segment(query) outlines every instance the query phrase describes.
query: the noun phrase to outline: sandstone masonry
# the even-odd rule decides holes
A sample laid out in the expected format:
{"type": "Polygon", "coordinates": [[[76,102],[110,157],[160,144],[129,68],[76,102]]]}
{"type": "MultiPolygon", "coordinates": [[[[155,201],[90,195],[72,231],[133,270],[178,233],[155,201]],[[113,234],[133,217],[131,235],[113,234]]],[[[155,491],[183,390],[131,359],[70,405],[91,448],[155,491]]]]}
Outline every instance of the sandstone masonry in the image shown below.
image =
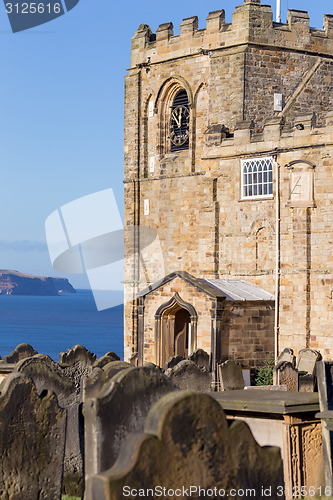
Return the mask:
{"type": "MultiPolygon", "coordinates": [[[[246,0],[233,13],[232,23],[226,24],[223,10],[212,12],[208,15],[205,29],[198,29],[198,17],[183,19],[179,35],[174,35],[172,23],[161,24],[154,35],[148,25],[140,25],[132,41],[132,62],[125,80],[125,221],[127,250],[125,272],[125,360],[138,359],[140,344],[144,353],[142,361],[158,362],[153,349],[159,335],[153,322],[157,309],[177,292],[181,300],[204,312],[198,314],[196,348],[212,350],[212,329],[211,298],[205,294],[190,292],[186,284],[176,281],[139,298],[136,294],[174,271],[184,271],[200,279],[242,280],[259,287],[275,296],[275,312],[262,312],[262,317],[269,317],[270,330],[264,330],[271,343],[264,350],[267,355],[280,352],[286,347],[292,347],[296,352],[305,347],[319,349],[325,359],[331,359],[333,351],[333,255],[332,250],[333,178],[331,169],[333,150],[333,16],[324,15],[324,30],[311,28],[308,13],[289,9],[287,24],[273,22],[271,6],[260,4],[260,0],[246,0]],[[173,150],[170,141],[170,121],[172,104],[179,90],[186,90],[190,115],[188,144],[185,149],[173,150]],[[245,168],[251,167],[252,183],[260,184],[258,167],[266,162],[271,166],[271,192],[246,191],[245,168]],[[145,227],[155,231],[156,237],[150,245],[141,238],[145,227]],[[282,101],[280,107],[274,104],[280,94],[282,101]]],[[[234,311],[234,319],[220,327],[220,352],[229,339],[239,339],[239,349],[254,337],[260,340],[241,354],[244,360],[260,358],[264,341],[249,328],[243,328],[245,314],[234,311]]],[[[224,309],[225,324],[233,311],[224,309]]],[[[174,316],[182,306],[180,301],[174,309],[174,316]]]]}

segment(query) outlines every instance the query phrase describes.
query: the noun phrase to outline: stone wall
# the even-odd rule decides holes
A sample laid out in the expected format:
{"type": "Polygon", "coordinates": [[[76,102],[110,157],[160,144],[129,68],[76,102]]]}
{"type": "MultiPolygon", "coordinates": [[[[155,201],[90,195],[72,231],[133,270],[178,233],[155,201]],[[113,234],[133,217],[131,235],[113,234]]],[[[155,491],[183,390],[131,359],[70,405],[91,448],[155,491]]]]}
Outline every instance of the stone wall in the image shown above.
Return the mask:
{"type": "Polygon", "coordinates": [[[221,361],[230,360],[234,360],[240,363],[244,367],[254,367],[261,366],[263,361],[274,358],[274,301],[271,304],[250,302],[246,303],[228,303],[223,313],[221,361]]]}

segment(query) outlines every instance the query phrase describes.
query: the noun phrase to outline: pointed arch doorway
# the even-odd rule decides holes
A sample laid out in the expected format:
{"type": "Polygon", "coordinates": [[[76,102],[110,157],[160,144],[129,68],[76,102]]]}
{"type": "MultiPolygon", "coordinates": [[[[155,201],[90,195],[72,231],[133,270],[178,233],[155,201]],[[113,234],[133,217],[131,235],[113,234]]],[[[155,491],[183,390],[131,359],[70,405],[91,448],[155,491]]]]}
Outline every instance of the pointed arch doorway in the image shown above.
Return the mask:
{"type": "Polygon", "coordinates": [[[156,364],[164,368],[166,363],[172,356],[179,355],[186,358],[196,349],[197,325],[197,313],[192,305],[182,300],[178,293],[174,293],[176,294],[167,302],[158,308],[155,315],[156,364]]]}

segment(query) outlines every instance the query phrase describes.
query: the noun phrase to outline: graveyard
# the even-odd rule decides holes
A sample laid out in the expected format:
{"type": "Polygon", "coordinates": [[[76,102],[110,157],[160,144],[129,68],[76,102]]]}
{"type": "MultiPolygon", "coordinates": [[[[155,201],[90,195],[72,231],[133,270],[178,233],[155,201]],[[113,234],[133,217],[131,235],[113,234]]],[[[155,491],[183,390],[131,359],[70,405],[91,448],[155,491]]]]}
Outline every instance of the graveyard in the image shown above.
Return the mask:
{"type": "Polygon", "coordinates": [[[112,351],[97,359],[95,354],[78,345],[59,355],[58,363],[27,344],[21,344],[0,362],[0,429],[1,463],[0,500],[81,498],[87,500],[109,500],[139,495],[158,497],[162,486],[168,498],[186,497],[186,490],[191,491],[192,497],[201,496],[194,488],[199,486],[207,497],[220,498],[225,491],[251,491],[255,498],[295,498],[301,487],[312,497],[323,492],[331,494],[332,482],[331,433],[333,429],[333,398],[332,363],[323,361],[319,352],[309,349],[300,350],[296,359],[291,348],[283,350],[273,368],[273,385],[248,385],[248,374],[237,362],[227,361],[218,365],[218,382],[214,381],[209,366],[209,355],[200,349],[190,355],[190,360],[174,355],[163,369],[149,362],[140,368],[123,361],[112,351]]]}

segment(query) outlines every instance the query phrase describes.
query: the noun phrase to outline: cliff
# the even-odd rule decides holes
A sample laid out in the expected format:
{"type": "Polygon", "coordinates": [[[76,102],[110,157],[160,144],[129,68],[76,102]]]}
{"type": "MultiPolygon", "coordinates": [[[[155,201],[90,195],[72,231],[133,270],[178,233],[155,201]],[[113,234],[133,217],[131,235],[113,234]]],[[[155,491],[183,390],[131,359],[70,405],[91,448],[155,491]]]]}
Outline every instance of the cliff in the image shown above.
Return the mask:
{"type": "Polygon", "coordinates": [[[0,295],[22,295],[55,296],[59,295],[59,293],[76,293],[75,290],[66,278],[57,278],[31,275],[11,270],[0,270],[0,295]]]}

